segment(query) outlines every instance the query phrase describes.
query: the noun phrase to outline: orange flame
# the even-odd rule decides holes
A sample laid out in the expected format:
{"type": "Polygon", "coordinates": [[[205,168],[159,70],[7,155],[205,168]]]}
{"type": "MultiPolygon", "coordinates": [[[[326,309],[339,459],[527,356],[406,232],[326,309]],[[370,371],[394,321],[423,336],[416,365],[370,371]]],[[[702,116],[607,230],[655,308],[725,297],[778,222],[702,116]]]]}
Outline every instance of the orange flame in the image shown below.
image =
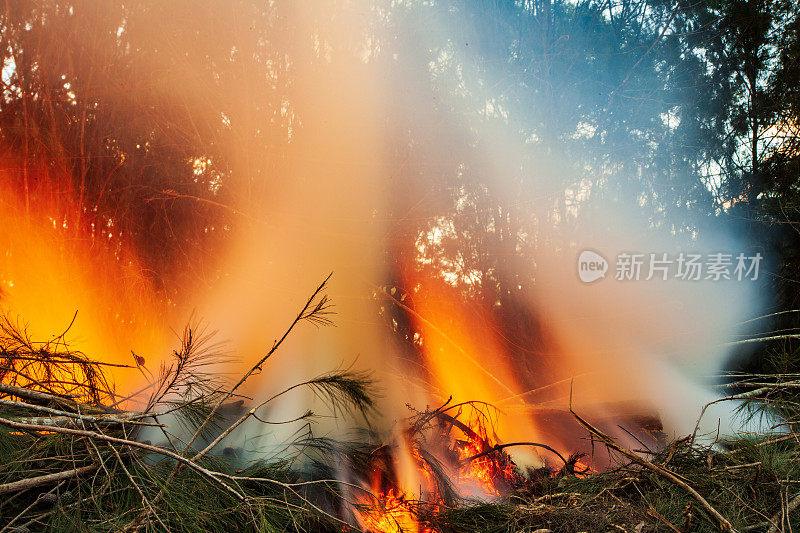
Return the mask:
{"type": "Polygon", "coordinates": [[[486,452],[487,448],[485,444],[480,442],[476,439],[470,439],[457,447],[459,458],[464,465],[459,471],[459,480],[467,482],[477,482],[485,494],[494,497],[501,495],[496,484],[498,477],[510,479],[516,474],[512,471],[512,464],[501,466],[487,455],[473,459],[472,458],[486,452]]]}
{"type": "MultiPolygon", "coordinates": [[[[13,322],[19,322],[34,341],[47,342],[60,337],[72,350],[81,352],[94,361],[115,365],[156,367],[168,340],[164,309],[125,235],[120,235],[112,219],[91,218],[92,212],[79,206],[68,195],[59,193],[55,181],[40,173],[38,190],[22,192],[15,187],[13,176],[4,176],[0,185],[0,249],[4,250],[0,262],[0,311],[13,322]]],[[[145,379],[138,371],[104,365],[104,370],[122,393],[130,392],[145,379]]]]}
{"type": "MultiPolygon", "coordinates": [[[[504,442],[541,440],[557,448],[566,449],[558,442],[553,443],[553,436],[545,432],[528,404],[521,398],[525,390],[512,364],[510,355],[491,325],[492,319],[485,310],[476,305],[469,306],[459,301],[455,291],[433,281],[414,277],[408,285],[414,289],[414,309],[408,308],[417,330],[421,332],[420,341],[426,371],[440,403],[452,395],[452,403],[471,402],[484,402],[490,405],[504,405],[495,419],[493,441],[504,442]]],[[[518,458],[532,466],[543,466],[544,461],[536,451],[533,455],[523,448],[513,451],[518,458]]],[[[481,479],[480,466],[486,462],[479,460],[470,466],[474,479],[481,479]]],[[[467,448],[481,447],[477,442],[467,443],[467,448]]],[[[485,450],[475,448],[470,451],[474,455],[485,450]]],[[[496,494],[493,487],[487,495],[496,494]]]]}
{"type": "Polygon", "coordinates": [[[417,519],[412,509],[413,503],[407,500],[405,495],[394,489],[389,489],[386,493],[382,493],[377,496],[381,504],[360,515],[361,525],[369,533],[432,533],[433,530],[421,524],[417,519]]]}

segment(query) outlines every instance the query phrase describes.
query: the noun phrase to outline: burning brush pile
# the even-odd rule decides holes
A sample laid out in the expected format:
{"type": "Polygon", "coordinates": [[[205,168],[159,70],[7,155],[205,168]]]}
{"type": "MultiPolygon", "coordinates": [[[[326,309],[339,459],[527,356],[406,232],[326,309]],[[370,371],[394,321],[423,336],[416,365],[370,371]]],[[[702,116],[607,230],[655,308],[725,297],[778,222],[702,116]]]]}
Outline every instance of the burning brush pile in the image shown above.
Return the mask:
{"type": "Polygon", "coordinates": [[[389,436],[365,428],[352,440],[336,440],[314,434],[316,415],[309,410],[289,422],[265,418],[263,408],[288,391],[308,387],[341,414],[359,413],[368,421],[375,404],[371,376],[344,370],[299,383],[258,404],[241,392],[250,377],[269,370],[269,360],[300,324],[330,325],[331,306],[323,282],[264,356],[237,380],[227,384],[203,371],[220,353],[209,337],[187,327],[179,347],[155,375],[146,369],[146,361],[134,353],[132,365],[152,378],[144,389],[127,396],[118,395],[107,376],[107,365],[70,350],[61,335],[46,343],[32,341],[21,325],[6,319],[0,325],[0,455],[2,462],[0,481],[2,531],[366,531],[371,533],[485,531],[630,531],[790,531],[798,526],[799,497],[790,497],[800,473],[800,442],[796,376],[782,382],[755,376],[740,376],[738,399],[765,401],[783,413],[783,432],[701,446],[692,435],[653,449],[644,444],[629,450],[570,408],[570,414],[583,430],[592,453],[565,455],[544,442],[502,442],[495,433],[495,406],[479,402],[452,402],[420,410],[411,405],[402,429],[389,436]],[[303,423],[282,452],[263,460],[250,460],[238,448],[217,446],[232,432],[255,421],[265,433],[277,424],[303,423]],[[508,451],[529,448],[547,458],[539,467],[517,464],[508,451]]]}
{"type": "Polygon", "coordinates": [[[50,1],[4,2],[0,123],[0,318],[0,394],[0,533],[34,531],[611,532],[800,531],[800,362],[798,169],[800,164],[797,15],[792,2],[681,2],[376,0],[50,1]]]}

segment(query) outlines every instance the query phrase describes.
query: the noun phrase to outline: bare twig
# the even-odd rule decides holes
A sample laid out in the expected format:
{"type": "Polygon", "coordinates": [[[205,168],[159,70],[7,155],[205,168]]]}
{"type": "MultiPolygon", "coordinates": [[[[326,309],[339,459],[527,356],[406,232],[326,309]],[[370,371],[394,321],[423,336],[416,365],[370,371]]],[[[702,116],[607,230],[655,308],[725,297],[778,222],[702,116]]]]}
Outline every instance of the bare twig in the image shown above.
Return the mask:
{"type": "MultiPolygon", "coordinates": [[[[275,353],[298,323],[313,316],[311,311],[320,307],[320,303],[328,300],[324,297],[319,303],[315,303],[318,295],[323,291],[333,274],[331,273],[325,279],[314,291],[288,328],[285,331],[280,339],[275,341],[267,353],[246,372],[234,386],[219,399],[215,406],[205,420],[198,428],[190,440],[188,446],[192,444],[210,422],[224,402],[230,398],[240,386],[244,384],[250,376],[256,372],[261,370],[264,363],[275,353]]],[[[325,311],[326,307],[323,305],[322,309],[325,311]]]]}
{"type": "Polygon", "coordinates": [[[159,523],[164,529],[164,531],[169,531],[169,529],[161,519],[142,490],[136,482],[124,463],[118,451],[114,447],[109,444],[109,447],[115,456],[119,464],[134,487],[141,497],[144,503],[159,523]]]}
{"type": "Polygon", "coordinates": [[[511,443],[497,444],[487,449],[482,452],[467,458],[462,461],[462,463],[467,463],[479,458],[510,447],[527,446],[543,448],[555,454],[563,461],[566,466],[569,462],[563,455],[553,448],[545,444],[533,442],[513,442],[511,443]]]}

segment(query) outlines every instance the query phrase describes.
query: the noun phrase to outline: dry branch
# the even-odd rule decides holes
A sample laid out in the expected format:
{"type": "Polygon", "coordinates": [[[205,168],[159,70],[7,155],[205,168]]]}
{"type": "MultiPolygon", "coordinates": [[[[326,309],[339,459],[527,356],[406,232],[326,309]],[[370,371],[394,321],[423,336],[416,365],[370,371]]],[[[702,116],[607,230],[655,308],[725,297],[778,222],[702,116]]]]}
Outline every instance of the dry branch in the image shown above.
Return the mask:
{"type": "Polygon", "coordinates": [[[29,478],[0,485],[0,494],[4,494],[11,493],[47,485],[54,482],[72,478],[91,473],[97,470],[98,465],[88,465],[73,469],[56,473],[29,478]]]}
{"type": "Polygon", "coordinates": [[[768,533],[778,533],[779,529],[777,524],[781,523],[781,518],[783,514],[788,518],[800,505],[800,494],[793,499],[793,500],[789,502],[785,509],[783,509],[771,519],[771,526],[768,533]]]}
{"type": "Polygon", "coordinates": [[[65,397],[7,384],[3,383],[0,383],[0,393],[3,393],[21,398],[27,399],[31,401],[47,403],[57,403],[72,406],[78,405],[72,399],[65,397]]]}
{"type": "Polygon", "coordinates": [[[138,413],[127,413],[103,414],[95,416],[78,414],[12,400],[8,400],[0,399],[0,405],[19,408],[48,414],[54,416],[49,417],[15,418],[16,421],[35,425],[44,425],[62,427],[74,424],[78,421],[108,425],[115,425],[132,424],[141,425],[158,426],[159,424],[147,422],[142,422],[135,419],[147,417],[149,415],[138,413]]]}

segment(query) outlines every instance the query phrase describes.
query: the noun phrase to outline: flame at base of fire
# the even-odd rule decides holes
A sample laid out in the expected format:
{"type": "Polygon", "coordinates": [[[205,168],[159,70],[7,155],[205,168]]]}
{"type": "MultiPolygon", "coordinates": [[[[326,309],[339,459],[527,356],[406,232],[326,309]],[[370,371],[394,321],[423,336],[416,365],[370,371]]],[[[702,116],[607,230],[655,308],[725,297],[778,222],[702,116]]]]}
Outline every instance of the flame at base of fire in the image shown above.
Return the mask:
{"type": "MultiPolygon", "coordinates": [[[[486,418],[476,417],[473,412],[463,422],[464,407],[473,407],[469,405],[444,406],[434,411],[421,412],[411,419],[409,427],[397,440],[395,446],[384,446],[377,450],[372,461],[367,467],[370,495],[356,495],[357,506],[356,517],[359,527],[372,533],[397,533],[401,532],[430,533],[436,530],[429,524],[438,518],[442,509],[451,508],[461,499],[494,500],[505,497],[515,491],[530,489],[537,479],[527,477],[499,443],[491,437],[492,431],[485,426],[486,418]],[[412,467],[414,472],[401,472],[412,467]],[[400,482],[401,473],[406,482],[400,482]]],[[[572,475],[586,475],[590,469],[576,457],[569,457],[560,470],[544,468],[537,471],[537,475],[549,477],[557,474],[572,475]]]]}
{"type": "Polygon", "coordinates": [[[377,495],[380,504],[358,516],[362,527],[372,533],[433,533],[434,530],[420,523],[416,509],[417,504],[407,498],[405,494],[391,489],[386,493],[377,495]]]}

